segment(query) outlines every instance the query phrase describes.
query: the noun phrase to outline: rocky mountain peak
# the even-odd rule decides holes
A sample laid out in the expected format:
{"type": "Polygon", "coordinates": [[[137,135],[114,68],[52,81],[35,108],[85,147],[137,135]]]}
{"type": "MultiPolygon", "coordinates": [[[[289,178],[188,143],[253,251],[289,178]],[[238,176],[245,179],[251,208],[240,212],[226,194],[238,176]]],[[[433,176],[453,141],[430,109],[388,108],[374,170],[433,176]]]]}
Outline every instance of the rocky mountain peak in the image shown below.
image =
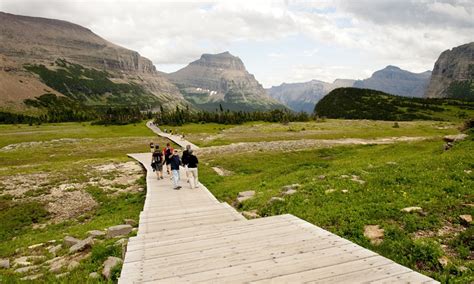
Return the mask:
{"type": "Polygon", "coordinates": [[[245,70],[245,66],[239,57],[234,56],[227,51],[222,53],[216,54],[203,54],[200,59],[195,61],[190,64],[193,65],[198,65],[210,68],[215,68],[233,70],[245,70]]]}

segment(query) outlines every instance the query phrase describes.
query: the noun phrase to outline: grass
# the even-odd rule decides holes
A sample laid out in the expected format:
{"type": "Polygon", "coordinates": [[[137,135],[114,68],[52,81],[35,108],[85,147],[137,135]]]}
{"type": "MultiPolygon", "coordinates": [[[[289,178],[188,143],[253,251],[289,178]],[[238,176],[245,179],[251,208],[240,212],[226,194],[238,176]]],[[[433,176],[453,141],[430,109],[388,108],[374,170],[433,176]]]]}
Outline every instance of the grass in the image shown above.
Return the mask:
{"type": "Polygon", "coordinates": [[[472,245],[473,237],[470,229],[458,237],[454,231],[441,236],[436,232],[443,227],[461,228],[459,214],[474,214],[474,209],[464,204],[474,204],[474,175],[468,171],[474,169],[474,146],[472,135],[469,140],[458,143],[449,151],[443,151],[441,140],[412,143],[401,143],[389,145],[341,147],[284,153],[280,152],[262,152],[244,155],[212,156],[205,157],[200,172],[201,179],[218,199],[233,203],[239,191],[256,190],[256,196],[242,204],[240,210],[257,210],[263,216],[290,213],[375,251],[400,263],[443,281],[469,282],[474,280],[474,264],[466,255],[472,245]],[[377,224],[386,230],[384,241],[380,246],[373,245],[363,236],[364,226],[377,224]],[[296,194],[284,197],[284,201],[268,202],[272,196],[283,196],[281,190],[282,186],[295,183],[302,185],[296,194]],[[407,214],[399,210],[411,206],[420,206],[426,214],[407,214]],[[233,172],[232,176],[221,177],[212,171],[214,165],[233,172]],[[447,254],[451,262],[445,269],[438,262],[438,257],[447,254]],[[352,175],[358,176],[365,184],[350,180],[352,175]],[[444,251],[440,245],[448,246],[444,251]]]}
{"type": "MultiPolygon", "coordinates": [[[[0,230],[0,258],[7,257],[11,259],[29,253],[27,247],[34,244],[55,240],[61,242],[65,235],[69,235],[83,239],[89,230],[102,230],[113,225],[122,224],[123,219],[137,219],[144,203],[145,192],[127,192],[111,194],[96,186],[89,186],[84,189],[99,204],[76,217],[57,223],[47,223],[46,227],[33,229],[32,225],[47,222],[52,216],[46,209],[46,204],[37,199],[59,185],[85,182],[91,177],[110,178],[107,173],[94,171],[94,166],[104,164],[126,162],[131,160],[125,155],[128,153],[149,151],[148,144],[152,141],[156,143],[164,144],[165,140],[158,138],[142,123],[136,125],[116,126],[94,126],[78,123],[61,123],[59,124],[45,124],[38,126],[16,125],[0,125],[0,145],[4,146],[15,143],[42,141],[25,148],[21,147],[14,149],[0,151],[0,180],[11,181],[20,176],[40,174],[48,174],[49,179],[38,181],[35,188],[26,190],[23,198],[15,198],[0,182],[0,219],[2,223],[0,230]],[[79,139],[72,141],[51,141],[52,139],[70,138],[79,139]]],[[[121,248],[113,247],[112,240],[103,242],[92,250],[92,256],[84,261],[63,280],[56,279],[55,275],[45,270],[41,271],[44,275],[43,281],[54,282],[83,283],[90,272],[98,271],[105,257],[121,254],[121,248]]],[[[15,283],[24,275],[19,276],[10,270],[0,270],[0,282],[15,283]]],[[[146,185],[144,176],[135,182],[143,189],[146,185]]],[[[126,187],[120,184],[113,185],[118,189],[126,187]]]]}
{"type": "Polygon", "coordinates": [[[450,134],[457,133],[457,123],[451,122],[418,121],[406,122],[397,122],[400,127],[394,127],[394,122],[388,121],[346,120],[341,120],[327,119],[329,120],[305,122],[293,122],[286,125],[274,123],[258,122],[247,123],[242,125],[196,124],[189,124],[179,127],[161,126],[162,129],[170,129],[186,136],[184,137],[199,146],[211,146],[224,145],[241,142],[254,142],[288,140],[313,139],[328,139],[361,138],[368,139],[382,137],[415,136],[440,136],[450,134]]]}

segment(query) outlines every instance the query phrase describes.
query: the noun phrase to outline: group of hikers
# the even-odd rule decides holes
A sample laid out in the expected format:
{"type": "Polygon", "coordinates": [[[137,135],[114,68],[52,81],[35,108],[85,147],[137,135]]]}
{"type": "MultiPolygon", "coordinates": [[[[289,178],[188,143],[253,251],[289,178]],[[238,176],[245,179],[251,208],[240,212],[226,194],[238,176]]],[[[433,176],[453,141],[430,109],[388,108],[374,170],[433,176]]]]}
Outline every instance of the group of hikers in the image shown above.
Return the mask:
{"type": "Polygon", "coordinates": [[[180,185],[180,166],[184,167],[186,171],[186,177],[191,188],[198,188],[198,158],[194,155],[190,145],[187,145],[185,150],[183,152],[181,158],[179,155],[179,151],[171,147],[170,143],[167,143],[165,148],[161,149],[159,145],[155,145],[154,143],[150,143],[150,147],[152,154],[151,167],[156,173],[158,179],[163,179],[163,166],[166,166],[167,175],[171,175],[174,187],[173,188],[177,190],[182,188],[180,185]]]}

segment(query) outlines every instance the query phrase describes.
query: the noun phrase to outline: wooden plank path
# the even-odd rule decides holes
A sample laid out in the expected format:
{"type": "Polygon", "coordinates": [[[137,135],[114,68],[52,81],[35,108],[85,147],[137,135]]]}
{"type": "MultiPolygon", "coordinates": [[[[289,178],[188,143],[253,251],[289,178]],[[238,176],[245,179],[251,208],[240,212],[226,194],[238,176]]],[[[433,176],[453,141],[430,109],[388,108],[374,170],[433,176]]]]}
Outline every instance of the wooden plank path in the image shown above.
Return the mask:
{"type": "MultiPolygon", "coordinates": [[[[193,189],[183,180],[181,190],[173,190],[170,178],[165,175],[165,180],[158,180],[150,167],[151,153],[141,153],[128,155],[143,164],[147,171],[147,192],[144,208],[140,215],[138,234],[129,240],[119,283],[182,283],[186,282],[223,283],[299,283],[303,282],[328,283],[438,283],[432,279],[409,269],[360,246],[289,214],[251,220],[247,220],[228,204],[219,202],[201,183],[199,189],[193,189]]],[[[182,147],[189,143],[178,137],[165,135],[182,147]]],[[[153,129],[157,134],[164,136],[157,128],[153,129]]]]}

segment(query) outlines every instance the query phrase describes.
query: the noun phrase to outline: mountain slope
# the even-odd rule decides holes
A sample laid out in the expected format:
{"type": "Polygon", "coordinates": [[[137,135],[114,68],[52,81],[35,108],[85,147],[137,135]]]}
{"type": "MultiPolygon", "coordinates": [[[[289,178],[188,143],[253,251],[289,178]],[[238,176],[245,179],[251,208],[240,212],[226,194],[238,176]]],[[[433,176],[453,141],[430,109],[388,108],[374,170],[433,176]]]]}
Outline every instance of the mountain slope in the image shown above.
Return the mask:
{"type": "Polygon", "coordinates": [[[432,76],[428,87],[425,96],[429,98],[442,98],[446,97],[455,98],[462,98],[472,100],[474,100],[474,41],[443,52],[439,57],[434,66],[432,76]]]}
{"type": "Polygon", "coordinates": [[[321,117],[336,118],[355,119],[389,120],[396,121],[427,120],[461,120],[470,117],[474,115],[474,103],[451,100],[413,98],[393,95],[378,91],[369,89],[349,88],[339,88],[332,91],[317,103],[315,107],[315,114],[321,117]]]}
{"type": "Polygon", "coordinates": [[[170,80],[177,85],[187,100],[204,109],[213,110],[221,105],[225,108],[235,110],[261,110],[279,108],[285,108],[282,105],[268,96],[263,88],[253,75],[248,72],[240,58],[232,55],[228,52],[217,54],[203,54],[200,59],[190,63],[189,65],[173,73],[166,75],[170,80]]]}
{"type": "Polygon", "coordinates": [[[313,112],[315,104],[330,91],[339,87],[348,87],[353,86],[354,80],[338,79],[332,83],[322,82],[324,81],[313,80],[308,82],[298,83],[284,83],[279,86],[273,86],[266,91],[273,98],[284,104],[294,111],[302,111],[310,113],[313,112]]]}
{"type": "Polygon", "coordinates": [[[371,77],[363,80],[359,80],[355,82],[353,87],[377,90],[385,92],[390,94],[411,97],[423,97],[429,81],[431,73],[432,72],[428,71],[421,73],[413,73],[399,68],[395,66],[388,66],[383,69],[375,72],[371,77]]]}
{"type": "Polygon", "coordinates": [[[0,12],[0,51],[3,61],[8,61],[8,73],[3,67],[0,73],[0,81],[9,81],[9,86],[0,92],[0,106],[10,105],[21,109],[23,105],[23,99],[36,97],[47,92],[51,92],[51,88],[44,88],[25,85],[25,81],[36,82],[32,85],[44,85],[44,81],[39,82],[38,77],[23,69],[25,64],[38,66],[43,65],[48,69],[55,71],[64,68],[54,63],[59,59],[72,64],[78,64],[84,69],[94,69],[107,72],[107,78],[117,84],[137,84],[143,91],[138,95],[149,97],[156,105],[163,104],[172,106],[176,104],[184,103],[184,99],[179,92],[179,90],[157,71],[151,61],[141,56],[137,52],[126,49],[105,40],[88,29],[72,23],[58,20],[14,15],[0,12]],[[5,94],[18,93],[18,89],[25,90],[15,96],[5,94]],[[10,77],[15,78],[13,83],[10,77]]]}

